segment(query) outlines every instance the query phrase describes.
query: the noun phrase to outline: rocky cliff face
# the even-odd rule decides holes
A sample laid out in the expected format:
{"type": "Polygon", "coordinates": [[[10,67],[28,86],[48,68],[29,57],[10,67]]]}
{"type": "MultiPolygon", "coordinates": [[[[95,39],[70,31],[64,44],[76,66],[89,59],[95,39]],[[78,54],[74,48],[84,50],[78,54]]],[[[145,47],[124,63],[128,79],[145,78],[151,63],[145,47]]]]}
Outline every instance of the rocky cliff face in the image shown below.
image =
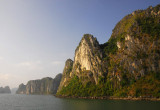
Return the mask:
{"type": "Polygon", "coordinates": [[[11,91],[9,87],[10,86],[6,86],[3,88],[4,87],[0,87],[0,93],[11,93],[11,91]]]}
{"type": "Polygon", "coordinates": [[[149,7],[148,9],[144,10],[138,10],[133,12],[133,13],[126,16],[118,23],[114,29],[111,37],[109,41],[105,47],[104,50],[105,53],[107,58],[109,58],[108,63],[108,78],[111,80],[115,80],[112,82],[117,83],[113,86],[117,86],[120,87],[122,80],[124,83],[124,79],[126,80],[125,83],[129,83],[133,81],[135,81],[148,74],[153,73],[159,74],[160,68],[160,50],[159,52],[160,44],[160,5],[155,6],[157,7],[149,7]],[[113,46],[114,44],[114,50],[109,47],[110,44],[108,43],[112,43],[113,46]],[[114,52],[114,53],[106,51],[109,49],[114,52]]]}
{"type": "Polygon", "coordinates": [[[160,4],[155,7],[150,7],[145,10],[138,10],[133,12],[133,13],[126,16],[117,24],[113,30],[111,37],[108,42],[99,45],[99,44],[96,38],[89,34],[85,34],[75,52],[75,57],[73,62],[73,66],[71,65],[66,65],[64,70],[69,67],[70,68],[69,72],[63,72],[63,77],[59,91],[57,95],[85,96],[102,96],[106,95],[125,96],[150,96],[159,97],[158,92],[160,89],[159,84],[160,86],[160,46],[160,4]],[[155,86],[156,90],[153,90],[155,86]]]}
{"type": "Polygon", "coordinates": [[[87,78],[91,80],[92,81],[97,84],[98,82],[98,78],[99,76],[103,76],[103,71],[104,73],[102,66],[102,50],[101,50],[98,42],[96,38],[89,34],[85,34],[82,39],[78,47],[76,48],[74,61],[73,66],[72,72],[70,74],[71,78],[73,75],[77,75],[80,79],[81,78],[85,80],[87,78]]]}
{"type": "Polygon", "coordinates": [[[18,94],[26,94],[26,84],[25,86],[22,82],[22,84],[20,84],[16,92],[18,94]]]}
{"type": "Polygon", "coordinates": [[[101,77],[105,77],[106,72],[105,69],[102,64],[102,51],[98,42],[96,38],[89,34],[85,34],[82,39],[77,48],[76,48],[74,61],[73,61],[70,59],[69,59],[66,61],[63,73],[63,75],[60,86],[58,91],[60,91],[64,85],[66,87],[70,80],[71,79],[75,76],[78,76],[80,80],[81,79],[83,83],[86,83],[91,82],[97,84],[98,82],[98,78],[101,77]]]}
{"type": "Polygon", "coordinates": [[[65,61],[65,66],[63,72],[62,78],[58,89],[59,92],[62,88],[64,85],[64,87],[67,86],[68,83],[71,77],[70,76],[73,66],[73,61],[71,59],[67,59],[66,63],[65,61]]]}
{"type": "Polygon", "coordinates": [[[44,78],[40,80],[32,80],[27,83],[27,85],[22,84],[20,85],[19,86],[19,87],[16,93],[19,94],[56,94],[57,90],[61,80],[62,74],[59,74],[53,79],[49,77],[44,78]]]}

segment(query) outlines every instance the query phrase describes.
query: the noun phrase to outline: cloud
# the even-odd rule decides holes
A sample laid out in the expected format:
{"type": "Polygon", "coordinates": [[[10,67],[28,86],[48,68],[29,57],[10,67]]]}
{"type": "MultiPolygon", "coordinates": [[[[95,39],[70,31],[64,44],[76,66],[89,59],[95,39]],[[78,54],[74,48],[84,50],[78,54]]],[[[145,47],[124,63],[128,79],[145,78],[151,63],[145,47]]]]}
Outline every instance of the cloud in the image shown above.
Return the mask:
{"type": "Polygon", "coordinates": [[[39,68],[39,70],[43,68],[42,63],[41,61],[23,61],[25,62],[21,62],[15,65],[19,68],[19,67],[22,68],[32,70],[38,70],[39,68]]]}
{"type": "Polygon", "coordinates": [[[30,62],[23,62],[18,64],[20,66],[31,66],[33,64],[30,62]]]}
{"type": "Polygon", "coordinates": [[[0,60],[4,60],[4,57],[0,56],[0,60]]]}
{"type": "Polygon", "coordinates": [[[19,87],[17,86],[21,83],[21,79],[23,79],[19,76],[15,75],[11,73],[0,73],[0,86],[4,87],[5,86],[10,86],[10,88],[17,87],[19,87]]]}
{"type": "Polygon", "coordinates": [[[7,80],[11,77],[10,74],[8,74],[0,73],[0,80],[7,80]]]}
{"type": "Polygon", "coordinates": [[[62,72],[64,66],[64,62],[60,60],[51,60],[45,61],[37,60],[31,61],[33,60],[28,61],[26,60],[22,60],[24,61],[13,63],[7,62],[6,64],[2,62],[0,62],[1,69],[0,72],[0,86],[4,86],[8,85],[12,88],[13,87],[18,87],[19,84],[24,83],[28,83],[26,82],[32,79],[37,79],[45,77],[54,77],[57,73],[61,73],[61,70],[62,72]]]}
{"type": "Polygon", "coordinates": [[[64,63],[61,61],[52,61],[51,64],[54,65],[60,65],[64,63]]]}
{"type": "Polygon", "coordinates": [[[40,65],[43,63],[40,61],[26,61],[16,64],[19,66],[29,66],[27,67],[31,66],[40,65]]]}

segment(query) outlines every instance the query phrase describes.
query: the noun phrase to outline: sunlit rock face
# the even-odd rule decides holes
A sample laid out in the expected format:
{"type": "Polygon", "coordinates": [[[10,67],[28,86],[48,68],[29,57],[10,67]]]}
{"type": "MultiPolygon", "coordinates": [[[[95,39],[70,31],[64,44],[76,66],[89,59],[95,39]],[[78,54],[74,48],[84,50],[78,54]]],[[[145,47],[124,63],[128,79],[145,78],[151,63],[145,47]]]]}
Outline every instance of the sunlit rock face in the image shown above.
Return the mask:
{"type": "Polygon", "coordinates": [[[83,76],[82,73],[86,74],[90,74],[89,76],[93,75],[94,80],[97,85],[98,81],[98,76],[102,75],[103,70],[102,69],[102,52],[100,48],[99,44],[96,38],[89,34],[85,34],[82,39],[77,48],[75,52],[75,56],[74,60],[73,67],[72,71],[70,75],[72,77],[74,75],[76,75],[80,77],[83,76]]]}
{"type": "Polygon", "coordinates": [[[65,64],[65,66],[63,72],[63,76],[59,87],[58,92],[63,88],[61,87],[66,87],[70,81],[74,76],[78,76],[80,80],[81,78],[82,83],[84,83],[91,82],[96,84],[98,83],[98,79],[100,76],[104,77],[104,74],[107,74],[102,66],[102,52],[100,48],[99,44],[96,38],[89,34],[85,34],[80,42],[78,47],[76,48],[75,53],[74,61],[73,61],[70,59],[67,60],[65,64]]]}
{"type": "Polygon", "coordinates": [[[19,86],[19,87],[16,93],[19,94],[56,94],[57,91],[62,77],[62,74],[59,74],[53,79],[49,77],[44,78],[39,80],[32,80],[27,83],[27,85],[22,84],[20,85],[19,86]]]}

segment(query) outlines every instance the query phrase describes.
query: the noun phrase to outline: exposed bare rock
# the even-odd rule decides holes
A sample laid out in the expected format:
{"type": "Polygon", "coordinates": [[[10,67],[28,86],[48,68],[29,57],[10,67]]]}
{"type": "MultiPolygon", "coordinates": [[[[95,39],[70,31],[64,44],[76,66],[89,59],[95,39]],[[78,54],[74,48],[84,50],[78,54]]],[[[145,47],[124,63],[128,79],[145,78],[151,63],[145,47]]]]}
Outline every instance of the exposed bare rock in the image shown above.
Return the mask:
{"type": "Polygon", "coordinates": [[[67,85],[70,78],[70,76],[73,66],[73,61],[71,59],[67,59],[65,63],[65,67],[64,68],[62,77],[58,90],[59,92],[61,90],[63,86],[65,87],[67,85]]]}
{"type": "Polygon", "coordinates": [[[20,85],[19,86],[19,87],[16,93],[19,94],[56,94],[57,91],[61,80],[62,74],[59,74],[53,79],[49,77],[44,78],[39,80],[32,80],[27,83],[27,85],[22,84],[20,85]]]}

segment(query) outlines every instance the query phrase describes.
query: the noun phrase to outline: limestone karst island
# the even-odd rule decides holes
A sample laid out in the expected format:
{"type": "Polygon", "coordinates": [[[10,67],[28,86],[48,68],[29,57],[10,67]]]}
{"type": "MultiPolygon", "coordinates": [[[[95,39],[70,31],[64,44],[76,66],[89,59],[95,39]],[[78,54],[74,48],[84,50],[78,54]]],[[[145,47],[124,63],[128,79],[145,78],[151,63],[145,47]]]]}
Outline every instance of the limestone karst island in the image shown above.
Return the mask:
{"type": "Polygon", "coordinates": [[[66,97],[89,98],[125,98],[132,99],[136,98],[143,99],[154,99],[152,98],[160,99],[160,5],[153,7],[151,6],[144,10],[137,10],[132,13],[127,15],[120,21],[117,24],[113,30],[110,38],[107,42],[103,44],[99,44],[99,43],[94,35],[86,34],[85,33],[75,51],[75,55],[73,60],[69,59],[66,60],[64,69],[62,74],[57,75],[54,79],[50,78],[44,78],[40,80],[30,81],[26,85],[22,84],[19,87],[17,91],[18,94],[53,94],[58,97],[66,97]]]}

